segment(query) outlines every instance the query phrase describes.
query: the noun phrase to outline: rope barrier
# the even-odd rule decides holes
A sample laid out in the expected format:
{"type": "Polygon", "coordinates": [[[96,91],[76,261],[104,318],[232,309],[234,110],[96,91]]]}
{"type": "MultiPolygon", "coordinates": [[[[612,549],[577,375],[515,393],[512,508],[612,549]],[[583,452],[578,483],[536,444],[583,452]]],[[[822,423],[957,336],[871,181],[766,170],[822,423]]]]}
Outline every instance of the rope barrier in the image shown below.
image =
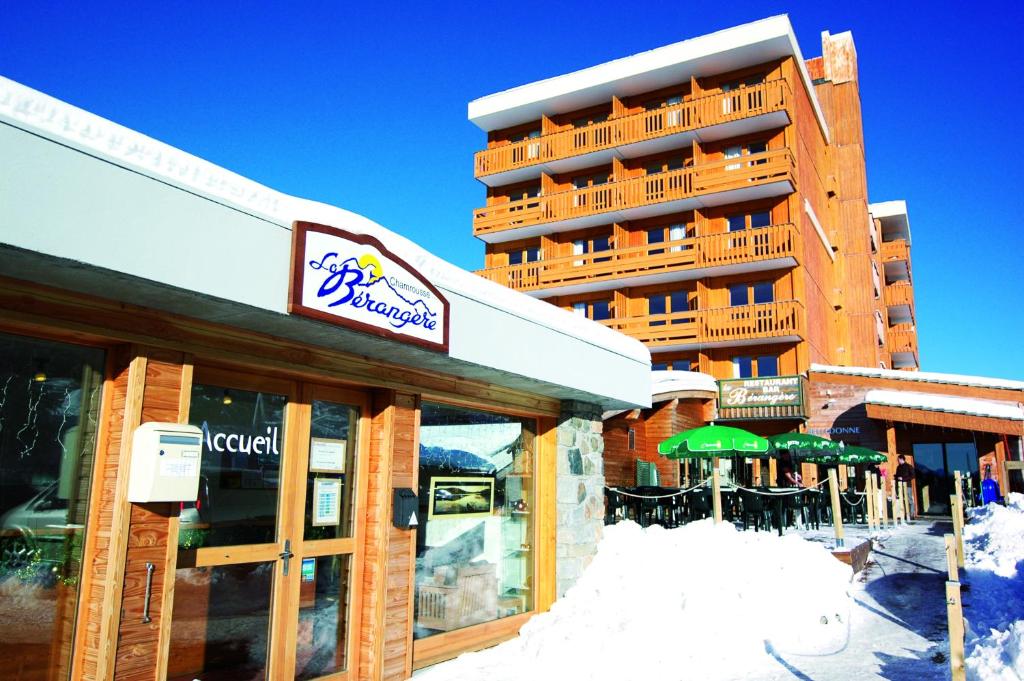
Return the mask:
{"type": "Polygon", "coordinates": [[[784,491],[769,491],[759,490],[755,488],[749,488],[738,485],[734,485],[735,489],[747,491],[762,496],[789,496],[806,492],[812,491],[821,486],[827,483],[827,480],[823,480],[809,487],[796,488],[784,491]]]}
{"type": "Polygon", "coordinates": [[[686,494],[694,490],[707,485],[709,481],[704,481],[692,487],[674,492],[669,494],[652,496],[653,495],[640,495],[627,492],[615,487],[605,486],[605,489],[618,494],[629,497],[641,499],[659,499],[670,498],[686,494]]]}

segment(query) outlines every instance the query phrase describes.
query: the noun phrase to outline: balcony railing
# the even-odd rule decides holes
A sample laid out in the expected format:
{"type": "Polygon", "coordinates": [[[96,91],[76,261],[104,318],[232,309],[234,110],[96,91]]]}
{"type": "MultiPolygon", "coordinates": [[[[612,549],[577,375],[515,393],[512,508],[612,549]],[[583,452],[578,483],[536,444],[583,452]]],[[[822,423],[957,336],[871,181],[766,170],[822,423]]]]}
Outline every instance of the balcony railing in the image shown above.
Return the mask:
{"type": "Polygon", "coordinates": [[[890,307],[906,305],[912,307],[914,303],[913,285],[909,282],[903,281],[899,281],[885,286],[884,297],[886,306],[890,307]]]}
{"type": "Polygon", "coordinates": [[[759,115],[785,110],[792,97],[788,82],[784,78],[727,92],[718,93],[662,108],[638,113],[578,128],[569,129],[477,152],[475,156],[475,176],[479,177],[652,139],[759,115]]]}
{"type": "Polygon", "coordinates": [[[680,200],[699,195],[752,187],[787,180],[795,185],[793,156],[788,149],[780,149],[708,163],[693,167],[653,174],[605,184],[487,206],[474,211],[474,234],[478,235],[621,210],[680,200]]]}
{"type": "Polygon", "coordinates": [[[796,229],[791,223],[762,228],[689,238],[661,243],[579,255],[562,256],[534,262],[491,268],[478,271],[478,275],[513,289],[525,291],[597,281],[613,280],[687,269],[697,269],[788,257],[796,257],[798,251],[796,229]]]}
{"type": "Polygon", "coordinates": [[[916,353],[918,348],[916,331],[914,326],[910,324],[898,324],[888,328],[888,343],[890,352],[909,352],[916,353]]]}
{"type": "Polygon", "coordinates": [[[909,249],[906,241],[902,239],[898,239],[891,241],[883,242],[881,249],[882,263],[893,261],[905,261],[909,262],[909,249]]]}
{"type": "Polygon", "coordinates": [[[601,323],[639,340],[651,347],[726,344],[731,341],[766,340],[787,336],[804,337],[804,307],[799,301],[782,301],[769,303],[713,309],[605,320],[601,323]]]}

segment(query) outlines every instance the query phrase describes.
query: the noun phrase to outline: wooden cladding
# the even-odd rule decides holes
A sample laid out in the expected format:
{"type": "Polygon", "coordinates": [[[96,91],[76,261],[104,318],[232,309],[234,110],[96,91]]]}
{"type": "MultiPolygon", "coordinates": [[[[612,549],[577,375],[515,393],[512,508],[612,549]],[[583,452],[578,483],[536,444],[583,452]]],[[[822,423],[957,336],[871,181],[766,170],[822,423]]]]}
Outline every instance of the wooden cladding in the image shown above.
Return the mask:
{"type": "Polygon", "coordinates": [[[885,287],[884,296],[886,306],[890,307],[906,305],[912,307],[914,303],[913,285],[907,281],[897,281],[885,287]]]}
{"type": "Polygon", "coordinates": [[[891,241],[883,242],[881,248],[882,262],[899,261],[909,262],[909,248],[906,241],[902,239],[898,239],[891,241]]]}
{"type": "Polygon", "coordinates": [[[693,346],[737,341],[758,340],[787,337],[806,337],[805,313],[803,305],[798,301],[778,302],[713,309],[612,319],[600,322],[637,339],[651,347],[676,346],[693,346]]]}
{"type": "Polygon", "coordinates": [[[697,166],[647,175],[635,178],[498,204],[474,210],[473,222],[475,236],[534,225],[671,202],[706,194],[712,194],[788,181],[795,187],[794,158],[789,149],[779,149],[722,160],[697,166]]]}
{"type": "Polygon", "coordinates": [[[552,133],[481,151],[475,155],[475,176],[479,177],[648,140],[779,111],[785,111],[792,97],[790,86],[784,78],[702,97],[681,103],[552,133]]]}
{"type": "Polygon", "coordinates": [[[914,326],[910,324],[896,324],[888,329],[887,337],[890,352],[911,352],[916,354],[917,350],[917,334],[914,326]]]}
{"type": "Polygon", "coordinates": [[[763,228],[696,237],[634,247],[567,256],[477,271],[478,275],[513,289],[532,290],[587,282],[609,280],[681,270],[706,268],[796,256],[798,251],[796,228],[790,223],[763,228]]]}

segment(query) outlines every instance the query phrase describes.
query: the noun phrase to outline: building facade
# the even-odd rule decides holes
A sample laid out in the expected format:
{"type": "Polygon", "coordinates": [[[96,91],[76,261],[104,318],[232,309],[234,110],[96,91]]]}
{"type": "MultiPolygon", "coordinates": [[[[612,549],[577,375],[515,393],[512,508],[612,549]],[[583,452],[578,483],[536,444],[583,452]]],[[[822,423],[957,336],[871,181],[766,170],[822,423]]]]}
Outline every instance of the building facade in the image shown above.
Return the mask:
{"type": "Polygon", "coordinates": [[[473,212],[473,234],[486,243],[481,276],[588,317],[642,341],[651,350],[654,369],[701,371],[718,379],[771,377],[804,374],[812,363],[915,369],[919,365],[909,255],[909,223],[903,202],[869,205],[856,56],[851,34],[822,35],[822,57],[804,60],[787,17],[774,17],[487,96],[469,103],[469,119],[487,133],[487,147],[475,156],[475,175],[486,187],[486,203],[473,212]]]}
{"type": "Polygon", "coordinates": [[[0,675],[5,681],[171,679],[406,679],[418,668],[510,637],[572,584],[594,553],[603,523],[602,411],[649,407],[649,352],[635,340],[464,272],[362,216],[274,191],[174,148],[0,77],[0,498],[0,675]],[[602,367],[600,374],[575,370],[576,362],[602,367]],[[546,363],[535,362],[535,347],[545,347],[546,363]]]}

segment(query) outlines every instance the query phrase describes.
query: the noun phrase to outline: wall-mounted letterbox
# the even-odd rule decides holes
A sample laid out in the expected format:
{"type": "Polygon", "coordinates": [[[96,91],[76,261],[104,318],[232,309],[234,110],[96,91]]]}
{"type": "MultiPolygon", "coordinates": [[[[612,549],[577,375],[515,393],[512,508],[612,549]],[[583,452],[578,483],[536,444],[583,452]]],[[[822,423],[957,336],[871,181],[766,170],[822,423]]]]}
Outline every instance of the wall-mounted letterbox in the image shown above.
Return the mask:
{"type": "Polygon", "coordinates": [[[417,496],[413,490],[408,488],[395,488],[393,491],[393,526],[399,529],[406,530],[414,528],[418,526],[417,510],[418,510],[418,500],[417,496]]]}
{"type": "Polygon", "coordinates": [[[140,425],[134,432],[132,443],[130,473],[128,491],[128,501],[135,503],[193,501],[197,498],[200,474],[202,445],[202,432],[199,427],[183,424],[150,422],[140,425]]]}

